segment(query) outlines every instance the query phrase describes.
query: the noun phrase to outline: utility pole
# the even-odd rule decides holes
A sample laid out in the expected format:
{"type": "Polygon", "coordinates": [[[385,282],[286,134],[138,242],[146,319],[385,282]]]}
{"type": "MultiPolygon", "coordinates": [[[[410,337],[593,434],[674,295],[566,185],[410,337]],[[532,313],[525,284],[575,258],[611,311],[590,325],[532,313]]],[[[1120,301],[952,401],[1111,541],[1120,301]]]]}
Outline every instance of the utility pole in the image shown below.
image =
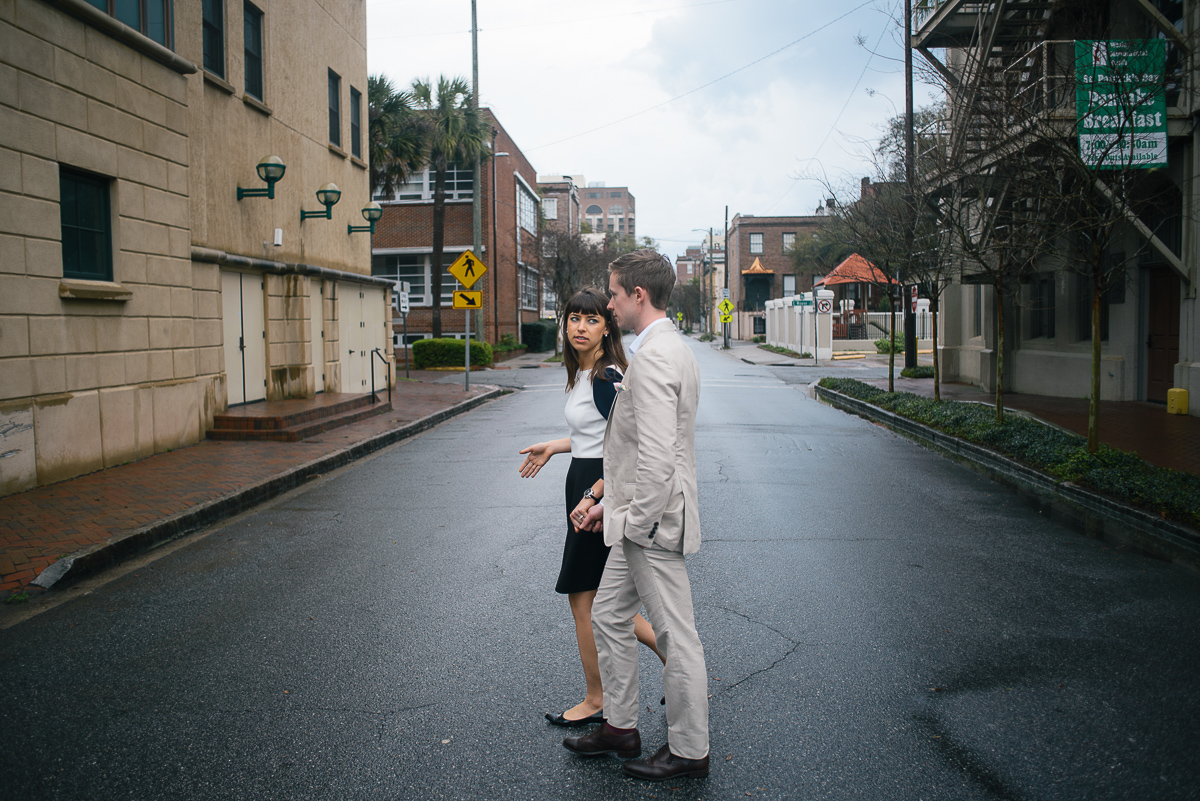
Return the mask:
{"type": "MultiPolygon", "coordinates": [[[[473,209],[473,252],[477,259],[482,251],[480,179],[481,159],[477,154],[474,165],[472,183],[473,209]]],[[[477,115],[479,107],[479,89],[476,0],[471,1],[472,42],[472,107],[477,115]]],[[[465,357],[464,390],[469,392],[471,363],[470,352],[471,328],[471,312],[469,308],[465,312],[465,357]]],[[[482,322],[482,311],[478,322],[482,322]]]]}
{"type": "MultiPolygon", "coordinates": [[[[915,197],[915,157],[913,98],[912,23],[912,0],[905,0],[905,157],[905,205],[906,223],[905,230],[907,267],[911,271],[914,247],[914,233],[916,202],[915,197]]],[[[917,351],[915,301],[915,284],[911,298],[902,284],[902,293],[905,353],[904,368],[915,368],[917,364],[917,351]]]]}
{"type": "MultiPolygon", "coordinates": [[[[724,288],[725,290],[723,299],[727,298],[729,294],[729,275],[731,267],[730,262],[730,251],[728,239],[728,207],[726,204],[725,209],[724,240],[724,288]]],[[[726,350],[730,347],[729,328],[729,323],[723,323],[723,346],[726,350]]]]}
{"type": "MultiPolygon", "coordinates": [[[[704,313],[704,326],[708,331],[713,331],[713,308],[704,308],[704,284],[708,284],[708,276],[704,275],[704,266],[701,262],[700,269],[700,311],[704,313]]],[[[708,230],[708,271],[711,272],[716,269],[716,258],[713,252],[713,228],[710,224],[708,230]]],[[[716,307],[716,297],[709,297],[713,302],[713,306],[716,307]]]]}

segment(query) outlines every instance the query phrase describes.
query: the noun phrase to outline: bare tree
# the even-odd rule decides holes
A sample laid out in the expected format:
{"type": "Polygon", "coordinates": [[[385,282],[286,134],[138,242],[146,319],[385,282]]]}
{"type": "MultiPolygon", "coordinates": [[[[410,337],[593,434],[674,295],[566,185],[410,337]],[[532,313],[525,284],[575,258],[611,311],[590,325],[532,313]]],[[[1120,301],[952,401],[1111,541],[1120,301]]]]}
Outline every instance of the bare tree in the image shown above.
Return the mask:
{"type": "Polygon", "coordinates": [[[913,262],[914,249],[913,240],[907,234],[912,230],[914,206],[905,195],[904,184],[893,182],[871,184],[868,179],[863,179],[858,200],[843,202],[849,193],[842,190],[840,198],[832,186],[825,184],[827,195],[835,200],[831,221],[823,230],[821,234],[841,243],[867,260],[875,268],[868,283],[890,299],[891,316],[889,328],[889,391],[894,391],[896,337],[895,314],[896,301],[894,287],[907,279],[913,262]]]}

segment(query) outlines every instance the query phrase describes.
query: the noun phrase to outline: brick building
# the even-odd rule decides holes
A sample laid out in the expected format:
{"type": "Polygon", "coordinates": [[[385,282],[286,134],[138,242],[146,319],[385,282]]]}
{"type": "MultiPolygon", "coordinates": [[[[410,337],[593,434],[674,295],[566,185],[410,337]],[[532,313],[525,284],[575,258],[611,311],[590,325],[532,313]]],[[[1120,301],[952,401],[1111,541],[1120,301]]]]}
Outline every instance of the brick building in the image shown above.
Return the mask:
{"type": "Polygon", "coordinates": [[[636,237],[636,204],[634,196],[629,192],[628,187],[607,187],[601,182],[594,182],[581,190],[581,203],[584,207],[583,217],[593,233],[611,233],[619,236],[626,235],[636,237]]]}
{"type": "Polygon", "coordinates": [[[753,336],[765,334],[765,301],[795,295],[812,289],[812,275],[796,275],[789,252],[797,237],[812,236],[829,217],[823,215],[778,217],[757,217],[753,215],[737,214],[731,221],[729,231],[729,283],[730,299],[735,308],[731,325],[731,336],[736,339],[749,339],[753,336]]]}
{"type": "MultiPolygon", "coordinates": [[[[543,307],[537,254],[540,198],[536,188],[536,172],[489,108],[481,110],[493,128],[495,157],[484,162],[481,186],[483,247],[479,255],[490,271],[471,289],[484,291],[482,313],[472,314],[472,337],[495,343],[505,333],[520,339],[520,323],[538,320],[543,307]]],[[[391,196],[374,195],[384,209],[372,240],[372,276],[410,283],[410,311],[407,320],[408,343],[432,336],[432,294],[433,174],[428,168],[413,176],[391,196]]],[[[472,165],[452,165],[447,181],[441,304],[442,337],[464,337],[465,312],[452,308],[452,294],[459,285],[445,268],[472,246],[472,203],[475,184],[472,165]]],[[[401,317],[393,317],[394,345],[403,348],[401,317]]]]}
{"type": "Polygon", "coordinates": [[[538,191],[542,199],[542,209],[544,225],[543,235],[554,233],[576,234],[580,232],[582,222],[580,192],[574,176],[539,176],[537,183],[538,191]]]}

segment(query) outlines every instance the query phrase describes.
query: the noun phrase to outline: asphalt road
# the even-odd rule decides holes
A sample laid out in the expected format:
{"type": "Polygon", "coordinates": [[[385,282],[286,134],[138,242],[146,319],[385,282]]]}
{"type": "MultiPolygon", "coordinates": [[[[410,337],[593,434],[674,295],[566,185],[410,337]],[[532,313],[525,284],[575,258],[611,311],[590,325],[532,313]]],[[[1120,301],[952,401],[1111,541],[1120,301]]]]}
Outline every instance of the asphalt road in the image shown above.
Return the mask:
{"type": "MultiPolygon", "coordinates": [[[[481,408],[87,587],[89,592],[0,633],[0,797],[7,799],[609,799],[642,798],[913,799],[1176,799],[1200,797],[1200,577],[1175,566],[1092,541],[1043,518],[1008,491],[881,428],[808,399],[799,368],[758,368],[693,341],[704,379],[697,440],[704,546],[688,564],[711,677],[712,777],[649,786],[624,777],[615,759],[582,760],[559,746],[563,733],[542,719],[579,701],[582,684],[566,600],[552,591],[562,550],[564,456],[556,457],[535,480],[518,478],[519,447],[562,434],[562,369],[496,371],[486,378],[520,389],[481,408]]],[[[653,750],[666,738],[659,669],[649,653],[642,655],[643,744],[653,750]]]]}

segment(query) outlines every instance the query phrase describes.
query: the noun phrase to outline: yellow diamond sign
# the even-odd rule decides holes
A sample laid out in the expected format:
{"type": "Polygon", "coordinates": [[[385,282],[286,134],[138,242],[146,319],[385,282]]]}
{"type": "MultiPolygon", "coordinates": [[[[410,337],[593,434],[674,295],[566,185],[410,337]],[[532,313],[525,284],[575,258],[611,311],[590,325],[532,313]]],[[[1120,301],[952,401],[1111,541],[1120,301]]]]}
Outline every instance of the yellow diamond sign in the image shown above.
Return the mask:
{"type": "Polygon", "coordinates": [[[733,309],[733,303],[727,298],[718,303],[718,308],[723,315],[730,315],[733,309]]]}
{"type": "Polygon", "coordinates": [[[465,291],[459,290],[454,292],[453,299],[453,309],[478,309],[482,307],[482,291],[465,291]]]}
{"type": "Polygon", "coordinates": [[[465,250],[448,269],[448,270],[464,288],[468,289],[478,281],[488,269],[470,250],[465,250]]]}

